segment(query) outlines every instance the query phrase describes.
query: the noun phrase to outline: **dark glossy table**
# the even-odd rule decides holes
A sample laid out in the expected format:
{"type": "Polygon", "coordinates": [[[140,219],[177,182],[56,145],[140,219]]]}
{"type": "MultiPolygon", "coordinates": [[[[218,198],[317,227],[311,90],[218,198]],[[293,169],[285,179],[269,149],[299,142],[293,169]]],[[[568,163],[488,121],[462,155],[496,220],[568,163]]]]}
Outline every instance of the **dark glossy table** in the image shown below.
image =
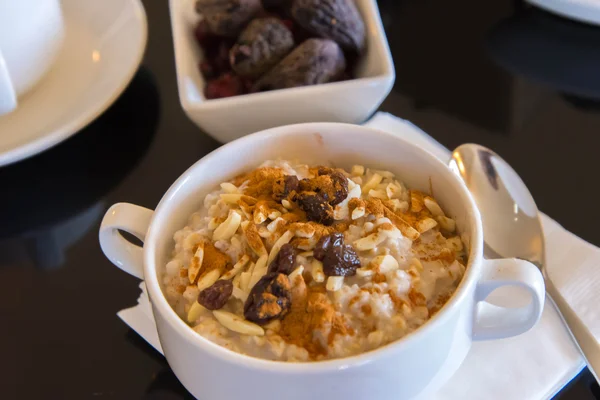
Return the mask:
{"type": "MultiPolygon", "coordinates": [[[[96,237],[101,216],[112,203],[125,201],[153,208],[173,181],[194,162],[220,145],[187,120],[178,102],[167,1],[146,0],[150,31],[144,63],[123,95],[99,119],[66,142],[38,156],[0,170],[0,308],[1,312],[0,347],[1,360],[0,399],[73,399],[96,398],[133,399],[178,399],[190,397],[172,374],[165,360],[115,316],[116,311],[136,303],[139,282],[116,269],[103,257],[96,237]]],[[[380,5],[397,71],[396,86],[380,109],[411,120],[449,148],[465,142],[477,142],[495,149],[518,170],[536,198],[541,209],[559,221],[565,228],[600,246],[600,232],[593,221],[600,220],[600,207],[583,207],[599,197],[596,166],[600,144],[600,95],[599,80],[600,28],[586,27],[525,8],[521,3],[508,1],[380,0],[380,5]]],[[[582,400],[600,398],[589,373],[585,371],[556,398],[582,400]]]]}

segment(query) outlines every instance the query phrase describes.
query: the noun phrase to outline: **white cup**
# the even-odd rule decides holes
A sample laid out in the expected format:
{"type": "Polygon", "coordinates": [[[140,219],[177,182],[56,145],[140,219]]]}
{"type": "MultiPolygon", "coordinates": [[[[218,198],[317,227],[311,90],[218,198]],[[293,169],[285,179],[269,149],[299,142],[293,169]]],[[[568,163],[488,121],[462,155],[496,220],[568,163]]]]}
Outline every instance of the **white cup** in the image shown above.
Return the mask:
{"type": "Polygon", "coordinates": [[[0,0],[0,115],[13,111],[18,105],[18,97],[24,94],[39,82],[55,61],[64,39],[64,23],[59,0],[0,0]]]}
{"type": "Polygon", "coordinates": [[[423,149],[392,134],[360,126],[332,123],[317,123],[285,126],[264,131],[238,139],[209,154],[191,167],[171,186],[154,211],[127,203],[116,204],[107,211],[100,229],[100,244],[106,256],[116,265],[132,275],[145,279],[162,348],[171,368],[186,388],[197,397],[204,400],[240,399],[259,400],[270,397],[292,400],[320,399],[337,400],[397,400],[410,399],[436,388],[451,376],[464,359],[473,341],[504,338],[521,334],[534,326],[541,316],[545,297],[544,281],[539,269],[527,261],[513,259],[487,260],[483,259],[483,233],[480,214],[465,185],[445,164],[423,149]],[[467,244],[469,257],[464,278],[448,303],[426,323],[414,332],[388,345],[356,356],[319,362],[300,363],[268,361],[235,353],[202,337],[183,321],[169,305],[162,291],[162,276],[174,248],[173,234],[184,226],[190,215],[202,207],[204,196],[218,187],[220,183],[257,166],[264,161],[279,157],[321,164],[330,162],[349,169],[355,163],[395,172],[409,187],[429,192],[432,187],[437,200],[454,219],[467,244]],[[496,306],[484,301],[491,292],[503,286],[517,286],[530,296],[530,304],[520,308],[496,306]],[[121,236],[119,230],[127,231],[145,242],[142,249],[121,236]]]}

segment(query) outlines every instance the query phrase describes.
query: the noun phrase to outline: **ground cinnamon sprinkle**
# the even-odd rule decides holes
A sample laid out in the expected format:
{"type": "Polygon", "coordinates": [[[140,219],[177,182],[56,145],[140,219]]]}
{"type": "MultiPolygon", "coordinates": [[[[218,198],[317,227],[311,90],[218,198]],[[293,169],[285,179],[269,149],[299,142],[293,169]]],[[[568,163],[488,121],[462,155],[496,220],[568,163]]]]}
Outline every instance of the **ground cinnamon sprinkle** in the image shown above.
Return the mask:
{"type": "Polygon", "coordinates": [[[300,276],[300,281],[296,281],[292,293],[292,306],[290,311],[281,322],[280,336],[288,343],[294,344],[307,350],[312,360],[320,355],[326,355],[327,349],[313,337],[314,331],[323,329],[330,325],[330,331],[328,337],[328,344],[332,343],[337,334],[348,335],[354,334],[353,330],[347,326],[342,316],[336,312],[333,305],[329,300],[326,294],[322,292],[322,285],[313,287],[307,287],[300,276]]]}
{"type": "Polygon", "coordinates": [[[382,283],[387,281],[387,279],[385,275],[380,273],[377,273],[373,276],[372,281],[374,283],[382,283]]]}
{"type": "MultiPolygon", "coordinates": [[[[222,252],[218,249],[210,242],[204,242],[204,254],[201,268],[199,272],[200,277],[209,272],[215,269],[217,269],[224,272],[232,268],[231,259],[229,256],[222,252]]],[[[195,254],[196,249],[195,247],[194,252],[195,254]]],[[[197,258],[193,258],[194,261],[197,258]]]]}
{"type": "Polygon", "coordinates": [[[422,306],[426,305],[426,300],[425,296],[421,293],[411,288],[408,294],[408,296],[411,302],[414,306],[422,306]]]}
{"type": "Polygon", "coordinates": [[[253,170],[251,173],[241,175],[233,179],[233,183],[237,186],[239,186],[248,180],[248,184],[243,194],[259,199],[272,199],[273,185],[276,180],[284,176],[283,170],[279,168],[264,167],[253,170]]]}
{"type": "Polygon", "coordinates": [[[186,268],[181,268],[179,271],[180,278],[181,277],[187,277],[188,275],[188,269],[186,268]]]}
{"type": "Polygon", "coordinates": [[[372,310],[371,306],[367,304],[366,304],[361,307],[362,312],[367,316],[369,316],[371,314],[372,310]]]}
{"type": "Polygon", "coordinates": [[[395,309],[398,310],[402,309],[402,306],[407,303],[406,302],[398,296],[397,296],[395,292],[391,291],[389,291],[388,294],[394,304],[395,309]]]}
{"type": "Polygon", "coordinates": [[[429,307],[429,312],[431,316],[439,311],[447,302],[451,297],[453,293],[447,293],[440,295],[436,300],[434,304],[430,309],[429,307]]]}

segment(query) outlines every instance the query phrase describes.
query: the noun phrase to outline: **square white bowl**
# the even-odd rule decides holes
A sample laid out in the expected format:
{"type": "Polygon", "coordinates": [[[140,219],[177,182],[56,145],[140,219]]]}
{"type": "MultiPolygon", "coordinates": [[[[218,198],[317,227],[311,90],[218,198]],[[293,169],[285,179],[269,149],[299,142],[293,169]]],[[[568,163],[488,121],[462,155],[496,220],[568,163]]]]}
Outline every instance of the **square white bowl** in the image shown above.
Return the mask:
{"type": "Polygon", "coordinates": [[[249,94],[219,99],[206,99],[204,95],[205,82],[198,67],[203,56],[194,34],[195,27],[200,17],[194,11],[194,0],[170,0],[170,10],[175,52],[177,79],[180,103],[190,119],[215,139],[224,143],[253,132],[282,125],[305,122],[336,122],[361,123],[374,112],[391,90],[395,79],[394,66],[377,5],[376,0],[356,0],[357,6],[365,22],[367,41],[366,52],[360,57],[355,70],[355,79],[332,83],[249,94]]]}

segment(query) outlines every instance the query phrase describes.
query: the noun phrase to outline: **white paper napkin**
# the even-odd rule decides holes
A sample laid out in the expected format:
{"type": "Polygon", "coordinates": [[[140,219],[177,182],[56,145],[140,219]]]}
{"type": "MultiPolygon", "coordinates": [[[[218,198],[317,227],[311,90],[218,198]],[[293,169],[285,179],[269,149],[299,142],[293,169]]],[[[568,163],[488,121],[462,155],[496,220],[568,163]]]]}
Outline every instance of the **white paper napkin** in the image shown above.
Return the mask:
{"type": "MultiPolygon", "coordinates": [[[[559,315],[550,302],[546,302],[546,306],[540,321],[531,331],[514,338],[484,342],[475,342],[464,363],[448,383],[428,398],[432,400],[495,399],[524,399],[539,400],[551,398],[581,371],[585,364],[562,323],[559,315]]],[[[600,263],[600,249],[580,239],[564,229],[549,217],[543,216],[543,224],[546,241],[548,272],[557,287],[595,335],[600,338],[600,292],[594,289],[594,283],[599,281],[600,273],[596,268],[600,263]]],[[[395,133],[424,148],[445,162],[449,157],[449,151],[438,142],[411,123],[386,113],[377,113],[365,126],[395,133]]],[[[137,306],[120,311],[118,316],[157,350],[162,353],[144,282],[139,285],[142,290],[137,306]]]]}

